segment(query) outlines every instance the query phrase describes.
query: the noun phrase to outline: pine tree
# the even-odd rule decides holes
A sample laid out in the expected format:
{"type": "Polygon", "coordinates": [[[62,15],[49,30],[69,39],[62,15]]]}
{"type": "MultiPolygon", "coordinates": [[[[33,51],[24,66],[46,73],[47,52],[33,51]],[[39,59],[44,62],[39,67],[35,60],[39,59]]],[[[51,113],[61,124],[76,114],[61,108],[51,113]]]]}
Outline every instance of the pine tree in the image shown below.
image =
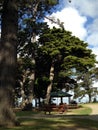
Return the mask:
{"type": "MultiPolygon", "coordinates": [[[[47,88],[46,98],[48,104],[49,103],[50,95],[52,88],[52,87],[55,77],[58,81],[58,78],[62,77],[63,78],[69,76],[67,77],[71,77],[74,69],[75,70],[77,74],[77,72],[83,72],[89,69],[94,66],[95,62],[96,62],[95,57],[95,56],[90,49],[87,48],[88,44],[83,41],[82,41],[78,38],[74,36],[72,36],[71,32],[58,28],[60,29],[52,28],[54,29],[50,29],[44,30],[42,34],[40,35],[39,42],[40,45],[39,50],[42,51],[44,57],[45,54],[47,58],[48,57],[49,57],[50,61],[50,63],[48,62],[49,60],[47,59],[46,60],[48,65],[50,65],[50,73],[48,70],[49,75],[50,83],[48,87],[47,88]]],[[[43,64],[43,62],[39,64],[43,64]]]]}

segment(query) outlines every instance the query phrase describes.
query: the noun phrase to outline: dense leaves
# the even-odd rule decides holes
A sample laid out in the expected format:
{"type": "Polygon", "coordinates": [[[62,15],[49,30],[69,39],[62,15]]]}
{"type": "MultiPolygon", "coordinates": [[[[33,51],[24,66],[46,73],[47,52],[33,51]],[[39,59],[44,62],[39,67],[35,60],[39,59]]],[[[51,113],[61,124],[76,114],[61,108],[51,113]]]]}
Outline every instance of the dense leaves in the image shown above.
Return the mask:
{"type": "Polygon", "coordinates": [[[78,38],[74,36],[72,36],[71,32],[65,30],[53,28],[54,29],[50,29],[44,30],[40,36],[39,41],[39,46],[38,51],[40,51],[42,55],[39,55],[37,61],[37,62],[41,61],[39,62],[41,70],[42,68],[44,65],[44,64],[49,66],[49,65],[51,66],[52,61],[54,61],[55,67],[55,73],[54,71],[55,76],[54,80],[54,84],[58,84],[57,86],[61,88],[63,87],[67,88],[66,83],[75,84],[73,85],[77,86],[75,81],[70,78],[78,75],[79,72],[84,72],[94,66],[95,61],[95,56],[90,49],[86,48],[88,47],[88,44],[83,41],[82,41],[78,38]],[[45,60],[45,62],[39,60],[40,56],[44,56],[44,58],[41,57],[41,58],[45,60]],[[45,59],[46,56],[48,58],[46,59],[45,59]],[[75,69],[75,74],[74,72],[75,69]],[[69,79],[71,80],[68,80],[69,79]]]}

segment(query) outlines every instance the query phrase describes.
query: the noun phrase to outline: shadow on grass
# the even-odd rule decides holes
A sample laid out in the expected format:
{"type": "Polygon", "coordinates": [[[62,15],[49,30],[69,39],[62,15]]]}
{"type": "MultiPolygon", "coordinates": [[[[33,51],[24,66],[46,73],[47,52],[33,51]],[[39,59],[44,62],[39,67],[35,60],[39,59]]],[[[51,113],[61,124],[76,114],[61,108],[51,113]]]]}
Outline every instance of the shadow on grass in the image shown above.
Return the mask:
{"type": "Polygon", "coordinates": [[[35,119],[26,121],[28,120],[26,119],[22,120],[21,125],[22,129],[20,130],[33,130],[31,129],[38,130],[79,130],[80,128],[84,130],[98,130],[98,125],[97,121],[89,120],[91,119],[87,119],[80,117],[82,118],[76,118],[74,115],[73,119],[70,115],[70,118],[61,117],[55,118],[51,118],[35,119]]]}
{"type": "Polygon", "coordinates": [[[91,114],[91,109],[87,109],[87,112],[85,108],[82,109],[84,110],[79,109],[77,109],[77,113],[79,113],[75,115],[70,113],[70,115],[68,115],[65,113],[61,114],[57,113],[51,113],[50,115],[48,114],[45,115],[44,112],[36,111],[38,112],[34,111],[36,112],[28,111],[20,111],[16,113],[17,116],[20,123],[20,126],[9,128],[0,127],[0,130],[98,130],[98,122],[97,122],[98,120],[96,121],[92,120],[90,120],[95,118],[98,119],[98,116],[98,115],[89,115],[90,112],[91,114]],[[81,112],[79,111],[81,110],[81,112]]]}
{"type": "MultiPolygon", "coordinates": [[[[0,130],[83,130],[81,129],[86,130],[98,130],[98,122],[96,121],[95,121],[88,119],[84,118],[86,117],[86,115],[83,119],[81,115],[80,117],[82,118],[79,118],[75,116],[71,117],[73,116],[62,116],[62,117],[44,118],[43,117],[39,119],[39,118],[36,119],[32,118],[28,119],[30,118],[21,118],[19,119],[20,125],[21,126],[10,128],[0,128],[0,130]]],[[[50,114],[49,116],[51,116],[50,114]]]]}

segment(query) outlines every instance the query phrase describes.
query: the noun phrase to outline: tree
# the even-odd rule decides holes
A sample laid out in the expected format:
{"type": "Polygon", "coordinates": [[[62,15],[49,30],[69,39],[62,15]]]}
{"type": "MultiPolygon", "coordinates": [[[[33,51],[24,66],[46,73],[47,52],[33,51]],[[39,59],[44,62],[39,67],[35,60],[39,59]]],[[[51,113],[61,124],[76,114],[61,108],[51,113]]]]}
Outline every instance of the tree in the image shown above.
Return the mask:
{"type": "Polygon", "coordinates": [[[17,1],[15,0],[4,0],[3,5],[2,15],[1,20],[2,18],[1,25],[1,34],[0,51],[0,100],[0,125],[6,125],[13,124],[13,126],[16,122],[15,116],[14,115],[12,111],[12,107],[13,103],[12,101],[13,97],[13,92],[15,85],[16,80],[15,75],[16,69],[17,49],[17,38],[18,20],[17,3],[17,1]]]}
{"type": "Polygon", "coordinates": [[[75,97],[78,97],[76,98],[81,97],[80,99],[81,99],[86,95],[88,95],[89,102],[92,102],[92,97],[94,97],[97,93],[96,88],[93,88],[93,82],[97,80],[96,77],[97,79],[97,72],[94,70],[97,70],[97,68],[93,67],[87,71],[86,71],[82,73],[78,75],[80,76],[77,76],[77,79],[79,83],[77,84],[79,85],[78,90],[79,90],[78,93],[76,89],[75,92],[75,97]]]}
{"type": "Polygon", "coordinates": [[[22,52],[22,57],[27,58],[27,56],[30,58],[33,66],[31,70],[30,68],[29,83],[29,89],[30,89],[28,98],[28,102],[31,103],[32,103],[32,99],[34,96],[34,87],[35,77],[35,73],[36,59],[35,61],[36,53],[36,46],[37,48],[36,41],[36,36],[40,33],[42,28],[44,27],[44,28],[48,27],[46,25],[42,23],[44,17],[46,12],[51,12],[51,10],[50,10],[53,6],[57,4],[57,0],[52,0],[54,1],[48,0],[44,1],[40,0],[35,0],[37,1],[32,0],[30,1],[25,1],[24,6],[22,2],[22,6],[20,6],[20,13],[19,13],[22,18],[23,18],[22,21],[20,25],[20,31],[22,32],[23,36],[22,34],[23,41],[21,42],[21,38],[19,36],[20,40],[20,46],[21,48],[21,44],[22,42],[22,46],[23,48],[21,52],[22,52]],[[26,16],[25,18],[24,16],[24,11],[26,16]],[[24,55],[23,52],[26,52],[24,55]],[[23,25],[25,26],[23,29],[23,25]],[[24,37],[25,38],[25,42],[24,39],[24,37]],[[26,37],[24,36],[28,36],[26,37]]]}
{"type": "Polygon", "coordinates": [[[95,62],[95,56],[90,49],[87,48],[88,44],[82,41],[78,38],[74,36],[71,35],[71,32],[67,31],[63,29],[63,30],[59,28],[60,29],[52,28],[54,29],[49,29],[42,31],[44,32],[40,35],[39,42],[39,46],[40,44],[39,50],[43,52],[43,55],[46,55],[50,59],[50,63],[48,62],[49,60],[46,59],[48,65],[49,63],[50,67],[50,70],[49,75],[50,83],[48,87],[47,88],[46,98],[48,104],[49,103],[50,95],[50,91],[51,93],[53,83],[55,79],[57,79],[56,81],[62,76],[63,78],[67,76],[70,77],[72,76],[73,69],[74,70],[77,72],[82,72],[93,66],[95,62]]]}

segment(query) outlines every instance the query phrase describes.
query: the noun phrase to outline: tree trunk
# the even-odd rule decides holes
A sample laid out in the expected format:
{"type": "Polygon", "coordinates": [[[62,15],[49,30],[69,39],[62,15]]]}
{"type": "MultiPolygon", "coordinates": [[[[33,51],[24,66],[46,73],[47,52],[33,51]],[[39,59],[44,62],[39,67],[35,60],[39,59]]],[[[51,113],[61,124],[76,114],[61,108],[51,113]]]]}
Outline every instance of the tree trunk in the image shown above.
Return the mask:
{"type": "Polygon", "coordinates": [[[15,125],[16,121],[15,116],[12,110],[12,106],[13,92],[15,85],[16,64],[17,54],[16,52],[17,48],[17,33],[18,25],[17,27],[18,22],[18,18],[17,5],[16,0],[4,0],[2,16],[1,30],[1,34],[0,51],[0,125],[7,125],[12,124],[10,125],[15,125]]]}
{"type": "Polygon", "coordinates": [[[52,63],[50,70],[50,75],[49,80],[50,78],[50,83],[47,88],[46,98],[45,103],[45,104],[49,104],[50,96],[50,95],[52,88],[54,76],[54,63],[52,63]]]}
{"type": "MultiPolygon", "coordinates": [[[[30,77],[30,89],[29,87],[30,90],[28,100],[29,98],[29,103],[32,104],[32,102],[34,95],[34,88],[35,74],[35,68],[32,70],[32,73],[30,77]]],[[[34,24],[36,24],[36,19],[38,6],[40,2],[40,0],[37,0],[35,3],[35,4],[32,9],[32,19],[34,24]]],[[[34,26],[31,28],[33,28],[32,39],[31,37],[31,42],[34,43],[36,42],[36,30],[34,26]]],[[[33,48],[32,50],[33,50],[32,55],[31,59],[32,57],[32,62],[35,67],[35,63],[36,65],[35,56],[35,51],[33,48]]]]}
{"type": "MultiPolygon", "coordinates": [[[[30,75],[30,88],[29,89],[30,89],[29,96],[28,96],[29,103],[32,104],[32,101],[34,96],[34,81],[35,81],[35,70],[32,70],[32,74],[30,75]]],[[[34,62],[33,62],[35,64],[34,62]]],[[[34,60],[35,61],[35,60],[34,60]]]]}
{"type": "Polygon", "coordinates": [[[25,102],[26,98],[25,100],[26,94],[25,96],[24,85],[25,79],[24,77],[23,82],[20,82],[21,86],[21,93],[22,101],[20,107],[23,109],[25,105],[25,102]]]}
{"type": "Polygon", "coordinates": [[[91,103],[91,98],[92,98],[91,94],[88,94],[89,99],[89,103],[91,103]]]}

